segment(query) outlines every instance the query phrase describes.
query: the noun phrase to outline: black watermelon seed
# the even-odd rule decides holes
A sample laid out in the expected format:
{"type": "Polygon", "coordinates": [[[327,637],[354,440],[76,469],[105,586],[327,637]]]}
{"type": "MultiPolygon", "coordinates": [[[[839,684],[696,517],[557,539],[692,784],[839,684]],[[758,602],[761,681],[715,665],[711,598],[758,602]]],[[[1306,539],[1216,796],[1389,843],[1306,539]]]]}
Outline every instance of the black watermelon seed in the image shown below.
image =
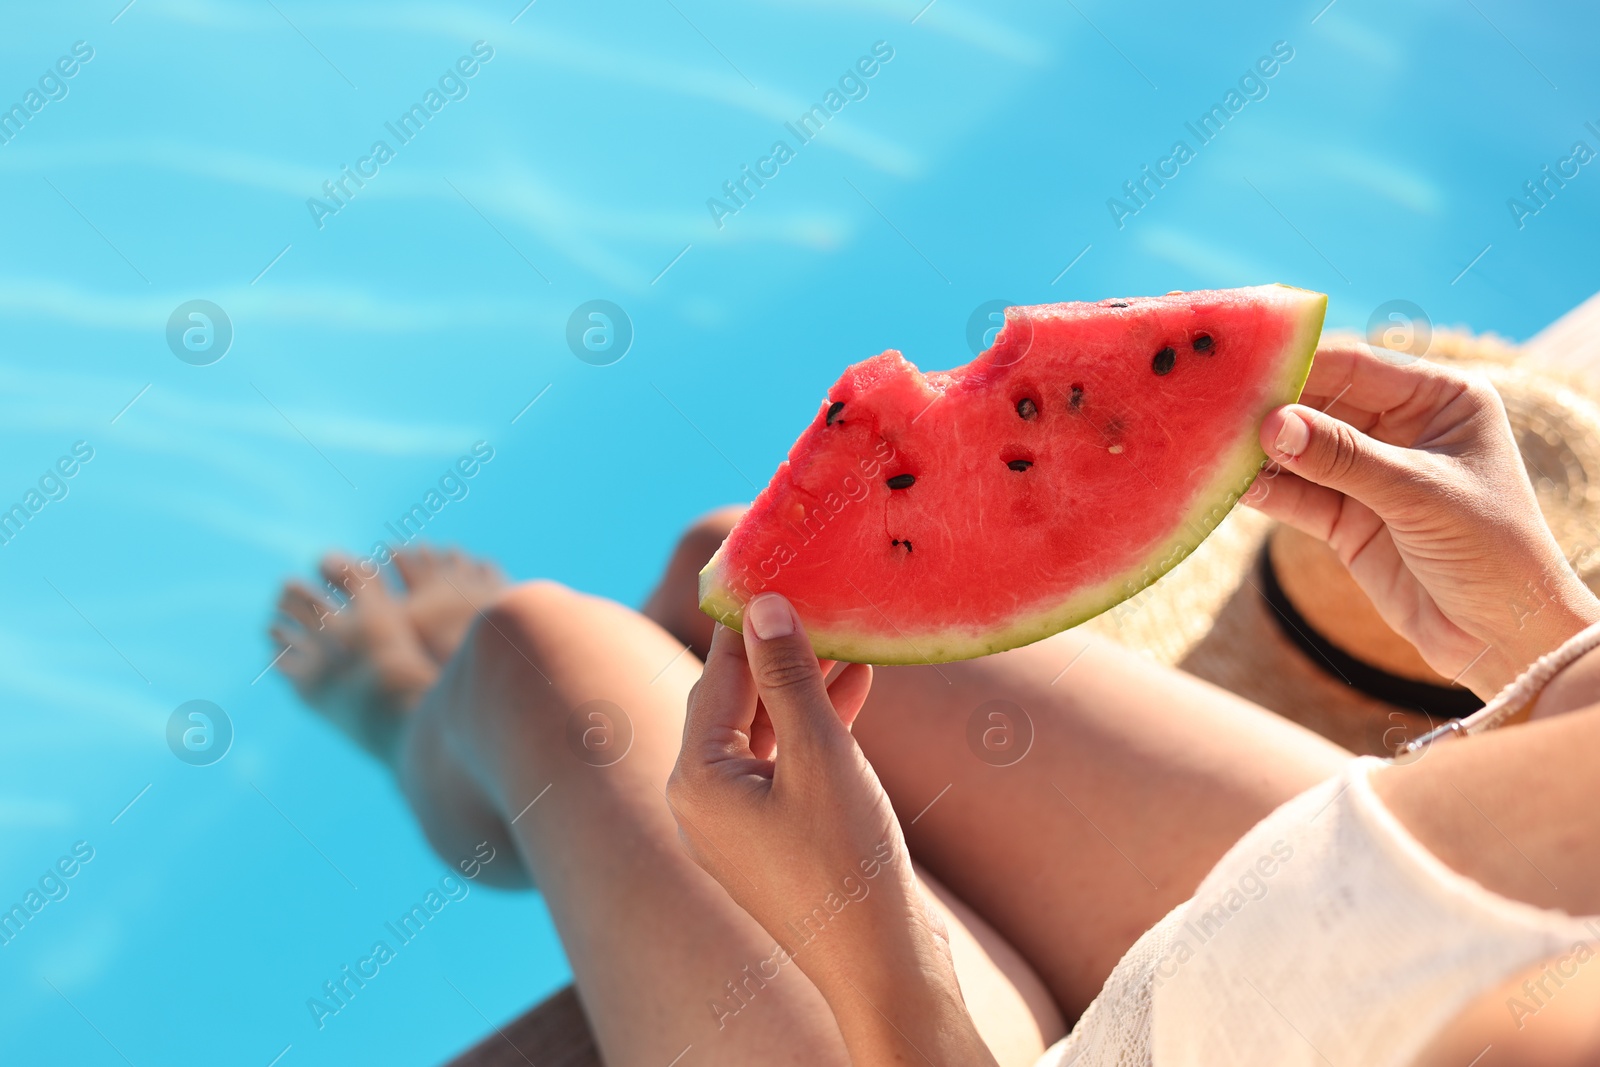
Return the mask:
{"type": "Polygon", "coordinates": [[[844,402],[840,401],[831,403],[827,410],[826,417],[826,425],[832,426],[836,418],[845,406],[844,402]]]}
{"type": "Polygon", "coordinates": [[[892,490],[900,490],[907,489],[913,486],[916,480],[914,475],[908,474],[901,474],[887,479],[886,485],[892,490]]]}
{"type": "Polygon", "coordinates": [[[1214,341],[1210,335],[1202,334],[1194,339],[1192,346],[1195,351],[1204,353],[1212,349],[1214,341]]]}
{"type": "Polygon", "coordinates": [[[1152,362],[1152,367],[1155,373],[1160,376],[1170,373],[1174,368],[1176,360],[1176,351],[1171,347],[1164,347],[1155,356],[1152,362]]]}
{"type": "Polygon", "coordinates": [[[907,550],[908,554],[913,551],[912,543],[909,539],[904,540],[900,539],[892,539],[892,546],[899,546],[903,545],[907,550]]]}
{"type": "Polygon", "coordinates": [[[1016,410],[1019,416],[1025,420],[1032,420],[1037,416],[1038,410],[1035,401],[1030,398],[1024,398],[1019,400],[1016,406],[1016,410]]]}
{"type": "Polygon", "coordinates": [[[1127,302],[1119,301],[1111,301],[1104,305],[1105,306],[1113,308],[1124,308],[1130,306],[1127,302]]]}
{"type": "Polygon", "coordinates": [[[1073,410],[1077,410],[1082,407],[1084,394],[1084,388],[1081,384],[1075,383],[1071,387],[1069,401],[1070,406],[1073,410]]]}
{"type": "Polygon", "coordinates": [[[1021,459],[1017,459],[1008,462],[1007,465],[1010,470],[1020,472],[1026,471],[1033,465],[1033,461],[1021,459]]]}

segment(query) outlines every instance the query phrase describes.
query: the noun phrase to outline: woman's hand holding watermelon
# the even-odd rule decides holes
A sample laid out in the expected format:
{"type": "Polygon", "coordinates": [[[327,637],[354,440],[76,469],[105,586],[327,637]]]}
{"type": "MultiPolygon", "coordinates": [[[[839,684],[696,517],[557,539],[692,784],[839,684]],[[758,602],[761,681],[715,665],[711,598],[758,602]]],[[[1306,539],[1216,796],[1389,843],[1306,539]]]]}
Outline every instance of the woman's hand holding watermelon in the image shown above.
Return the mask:
{"type": "Polygon", "coordinates": [[[1488,698],[1529,664],[1600,617],[1600,603],[1577,578],[1542,519],[1500,399],[1489,382],[1424,360],[1405,363],[1358,343],[1344,342],[1319,348],[1302,401],[1269,414],[1260,433],[1263,448],[1283,469],[1263,474],[1245,502],[1329,543],[1390,625],[1414,644],[1432,668],[1488,698]]]}
{"type": "Polygon", "coordinates": [[[904,1062],[920,1051],[942,1063],[994,1064],[964,1007],[942,924],[921,894],[891,802],[849,731],[871,686],[871,667],[850,663],[830,683],[791,607],[781,596],[766,593],[746,605],[744,635],[718,625],[701,677],[689,698],[684,740],[666,792],[687,850],[788,953],[827,999],[855,1063],[904,1062]]]}

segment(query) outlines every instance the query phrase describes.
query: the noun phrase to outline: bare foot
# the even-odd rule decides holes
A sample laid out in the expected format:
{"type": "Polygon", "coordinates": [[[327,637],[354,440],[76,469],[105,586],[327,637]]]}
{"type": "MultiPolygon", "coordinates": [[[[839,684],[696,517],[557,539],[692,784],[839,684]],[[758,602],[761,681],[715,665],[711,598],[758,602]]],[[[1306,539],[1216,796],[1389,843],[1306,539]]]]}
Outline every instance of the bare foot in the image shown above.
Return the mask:
{"type": "Polygon", "coordinates": [[[409,714],[438,677],[441,667],[418,632],[408,609],[408,600],[390,592],[381,574],[364,580],[346,556],[332,552],[320,563],[323,576],[346,594],[342,601],[327,596],[298,579],[286,582],[277,605],[282,617],[271,626],[270,634],[282,653],[276,666],[290,679],[301,698],[365,749],[393,769],[409,714]]]}
{"type": "Polygon", "coordinates": [[[511,888],[531,884],[504,824],[495,809],[439,736],[439,722],[427,722],[418,709],[481,611],[507,585],[497,569],[453,551],[442,553],[424,549],[399,554],[396,561],[406,590],[393,590],[381,573],[364,579],[349,557],[331,552],[320,564],[321,573],[343,596],[331,596],[295,579],[285,584],[277,606],[282,616],[270,630],[282,653],[277,663],[304,701],[395,772],[428,837],[443,860],[487,884],[511,888]]]}
{"type": "Polygon", "coordinates": [[[454,548],[438,551],[425,547],[395,553],[395,564],[408,593],[404,604],[414,628],[431,657],[441,666],[449,660],[460,646],[470,626],[486,607],[508,587],[508,582],[495,564],[468,556],[454,548]]]}

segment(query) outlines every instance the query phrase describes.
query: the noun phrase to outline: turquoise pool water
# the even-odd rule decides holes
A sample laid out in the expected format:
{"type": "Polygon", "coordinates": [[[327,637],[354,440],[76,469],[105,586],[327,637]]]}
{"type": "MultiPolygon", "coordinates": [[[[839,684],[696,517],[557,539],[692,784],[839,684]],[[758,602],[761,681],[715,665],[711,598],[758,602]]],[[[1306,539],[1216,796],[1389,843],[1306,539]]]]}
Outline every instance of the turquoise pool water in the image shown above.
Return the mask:
{"type": "Polygon", "coordinates": [[[1525,337],[1595,290],[1600,172],[1574,146],[1600,152],[1600,72],[1590,54],[1600,22],[1592,5],[1465,0],[1180,4],[636,0],[373,4],[251,0],[77,0],[6,10],[0,67],[0,120],[0,441],[0,505],[25,511],[0,531],[0,717],[0,906],[38,904],[0,946],[0,1019],[6,1062],[94,1064],[435,1064],[566,981],[568,968],[537,896],[452,891],[386,778],[293,703],[262,635],[277,582],[334,544],[367,553],[436,489],[424,536],[495,556],[516,576],[547,576],[637,604],[680,526],[705,508],[752,495],[842,364],[894,345],[927,368],[964,362],[988,325],[981,307],[1282,280],[1330,293],[1330,324],[1361,328],[1390,301],[1409,301],[1432,320],[1525,337]],[[434,921],[320,1029],[306,1004],[432,889],[446,899],[434,921]],[[210,725],[212,748],[184,748],[184,731],[210,725]],[[477,447],[473,478],[449,475],[477,447]]]}

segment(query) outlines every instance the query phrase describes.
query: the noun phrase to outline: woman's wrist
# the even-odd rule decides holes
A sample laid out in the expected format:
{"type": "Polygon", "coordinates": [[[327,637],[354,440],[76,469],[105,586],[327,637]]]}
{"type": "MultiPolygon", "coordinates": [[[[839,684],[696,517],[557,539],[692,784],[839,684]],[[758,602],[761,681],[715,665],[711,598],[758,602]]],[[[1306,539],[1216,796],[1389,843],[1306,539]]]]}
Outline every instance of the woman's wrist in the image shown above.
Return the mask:
{"type": "Polygon", "coordinates": [[[853,1063],[864,1065],[907,1063],[928,1063],[958,1067],[996,1067],[993,1055],[977,1031],[954,983],[915,986],[910,975],[891,995],[869,999],[863,992],[851,988],[844,997],[828,999],[853,1063]]]}
{"type": "MultiPolygon", "coordinates": [[[[871,996],[893,986],[908,969],[939,977],[947,970],[953,979],[946,938],[930,911],[910,869],[909,859],[900,864],[886,865],[877,885],[857,902],[840,905],[842,909],[819,934],[791,948],[794,960],[826,997],[841,995],[853,985],[871,996]]],[[[810,936],[812,924],[801,924],[802,936],[810,936]]],[[[775,932],[776,936],[797,931],[792,922],[786,931],[775,932]]]]}
{"type": "Polygon", "coordinates": [[[862,1064],[910,1062],[961,1065],[992,1065],[994,1061],[966,1009],[944,935],[920,923],[893,944],[877,944],[867,951],[853,954],[848,960],[831,960],[813,979],[831,1007],[854,1063],[862,1064]]]}
{"type": "Polygon", "coordinates": [[[1534,699],[1528,716],[1530,720],[1552,717],[1600,703],[1600,647],[1588,651],[1574,660],[1552,678],[1534,699]]]}
{"type": "Polygon", "coordinates": [[[960,990],[945,930],[906,866],[906,875],[883,885],[834,926],[794,954],[794,959],[826,999],[844,1036],[853,1062],[864,1064],[931,1061],[938,1064],[989,1064],[993,1062],[967,1011],[960,990]]]}
{"type": "Polygon", "coordinates": [[[1485,698],[1492,697],[1542,657],[1557,650],[1566,642],[1600,620],[1600,600],[1573,574],[1569,583],[1559,591],[1542,591],[1543,599],[1534,598],[1524,607],[1514,631],[1510,632],[1500,644],[1501,657],[1507,664],[1506,674],[1489,685],[1485,698]]]}

